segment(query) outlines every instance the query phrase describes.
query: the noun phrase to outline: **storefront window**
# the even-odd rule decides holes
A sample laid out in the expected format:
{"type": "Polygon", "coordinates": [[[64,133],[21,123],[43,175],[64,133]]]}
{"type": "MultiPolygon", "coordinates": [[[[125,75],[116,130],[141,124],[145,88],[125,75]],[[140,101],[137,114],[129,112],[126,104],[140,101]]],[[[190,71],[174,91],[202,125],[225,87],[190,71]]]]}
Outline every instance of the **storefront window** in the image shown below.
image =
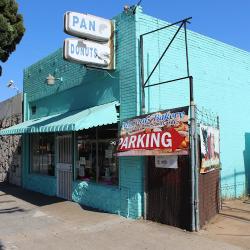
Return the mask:
{"type": "Polygon", "coordinates": [[[30,142],[31,153],[30,151],[31,157],[30,172],[40,174],[54,176],[55,174],[55,145],[54,134],[48,133],[44,134],[35,134],[31,135],[31,144],[30,142]]]}
{"type": "Polygon", "coordinates": [[[81,131],[77,133],[77,164],[76,173],[77,179],[84,180],[89,180],[101,183],[112,185],[118,185],[118,160],[114,153],[115,153],[115,143],[117,136],[117,125],[104,126],[100,128],[96,128],[88,130],[81,131]]]}
{"type": "Polygon", "coordinates": [[[105,141],[100,141],[98,144],[99,158],[98,156],[99,164],[99,181],[104,183],[111,184],[117,184],[118,186],[118,160],[116,156],[114,156],[115,152],[115,145],[113,144],[114,140],[109,140],[105,141]]]}

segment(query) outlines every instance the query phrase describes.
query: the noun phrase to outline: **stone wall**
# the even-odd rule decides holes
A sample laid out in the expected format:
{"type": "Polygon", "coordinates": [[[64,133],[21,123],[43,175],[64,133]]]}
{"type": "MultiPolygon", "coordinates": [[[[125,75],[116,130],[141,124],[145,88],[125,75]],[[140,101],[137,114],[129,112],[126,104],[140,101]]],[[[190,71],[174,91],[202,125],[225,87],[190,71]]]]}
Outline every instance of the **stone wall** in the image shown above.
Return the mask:
{"type": "MultiPolygon", "coordinates": [[[[16,185],[21,185],[21,136],[16,135],[14,136],[0,136],[0,182],[6,181],[16,185]]],[[[22,122],[22,98],[21,94],[6,101],[0,103],[0,129],[4,129],[12,126],[22,122]]]]}

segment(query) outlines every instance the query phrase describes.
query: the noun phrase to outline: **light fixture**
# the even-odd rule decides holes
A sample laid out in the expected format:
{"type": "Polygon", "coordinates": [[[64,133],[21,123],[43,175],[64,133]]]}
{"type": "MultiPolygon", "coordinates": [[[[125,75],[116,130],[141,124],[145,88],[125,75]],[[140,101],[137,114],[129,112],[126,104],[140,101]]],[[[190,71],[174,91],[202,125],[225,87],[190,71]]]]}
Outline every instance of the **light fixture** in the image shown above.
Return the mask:
{"type": "Polygon", "coordinates": [[[130,8],[130,6],[129,5],[125,5],[124,8],[125,13],[129,13],[128,12],[130,8]]]}
{"type": "Polygon", "coordinates": [[[63,80],[63,78],[62,77],[58,78],[57,78],[52,75],[50,73],[46,79],[48,85],[54,85],[56,80],[60,80],[61,83],[63,80]]]}
{"type": "Polygon", "coordinates": [[[117,117],[117,120],[120,121],[120,104],[115,104],[116,113],[117,117]]]}
{"type": "Polygon", "coordinates": [[[20,92],[18,88],[14,82],[15,81],[11,80],[7,83],[7,87],[10,88],[15,89],[17,92],[17,94],[20,92]]]}

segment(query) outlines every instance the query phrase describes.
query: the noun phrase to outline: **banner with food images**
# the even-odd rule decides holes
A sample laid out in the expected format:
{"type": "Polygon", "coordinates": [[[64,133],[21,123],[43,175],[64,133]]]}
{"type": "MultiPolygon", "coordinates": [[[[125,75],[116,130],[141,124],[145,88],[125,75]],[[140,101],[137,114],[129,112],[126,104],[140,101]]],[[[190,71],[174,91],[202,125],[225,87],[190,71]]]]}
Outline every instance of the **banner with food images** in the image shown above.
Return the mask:
{"type": "Polygon", "coordinates": [[[117,151],[117,156],[130,156],[153,155],[187,155],[189,151],[189,147],[188,106],[169,110],[165,110],[152,113],[136,117],[126,120],[121,123],[120,136],[117,151]]]}
{"type": "Polygon", "coordinates": [[[200,173],[206,173],[211,171],[217,168],[219,168],[220,164],[219,151],[219,130],[213,127],[200,124],[200,132],[201,152],[201,164],[200,173]]]}

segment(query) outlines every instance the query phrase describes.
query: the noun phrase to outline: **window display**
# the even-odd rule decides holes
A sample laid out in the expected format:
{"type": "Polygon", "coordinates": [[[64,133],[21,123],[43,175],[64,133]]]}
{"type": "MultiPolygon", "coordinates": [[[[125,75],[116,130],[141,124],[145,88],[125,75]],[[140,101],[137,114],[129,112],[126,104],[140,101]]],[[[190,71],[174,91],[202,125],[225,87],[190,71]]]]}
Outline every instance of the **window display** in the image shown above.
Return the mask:
{"type": "Polygon", "coordinates": [[[95,142],[91,141],[81,140],[82,139],[78,140],[78,145],[77,174],[78,179],[91,180],[96,180],[96,167],[95,169],[96,163],[96,147],[95,142]]]}
{"type": "Polygon", "coordinates": [[[118,185],[118,159],[115,155],[115,141],[117,137],[117,125],[112,125],[104,126],[100,128],[95,128],[84,131],[79,131],[77,134],[77,162],[76,175],[77,179],[82,180],[88,180],[111,185],[118,185]]]}
{"type": "Polygon", "coordinates": [[[54,134],[35,134],[31,135],[30,139],[31,157],[30,172],[40,174],[54,176],[55,174],[55,145],[54,134]]]}

